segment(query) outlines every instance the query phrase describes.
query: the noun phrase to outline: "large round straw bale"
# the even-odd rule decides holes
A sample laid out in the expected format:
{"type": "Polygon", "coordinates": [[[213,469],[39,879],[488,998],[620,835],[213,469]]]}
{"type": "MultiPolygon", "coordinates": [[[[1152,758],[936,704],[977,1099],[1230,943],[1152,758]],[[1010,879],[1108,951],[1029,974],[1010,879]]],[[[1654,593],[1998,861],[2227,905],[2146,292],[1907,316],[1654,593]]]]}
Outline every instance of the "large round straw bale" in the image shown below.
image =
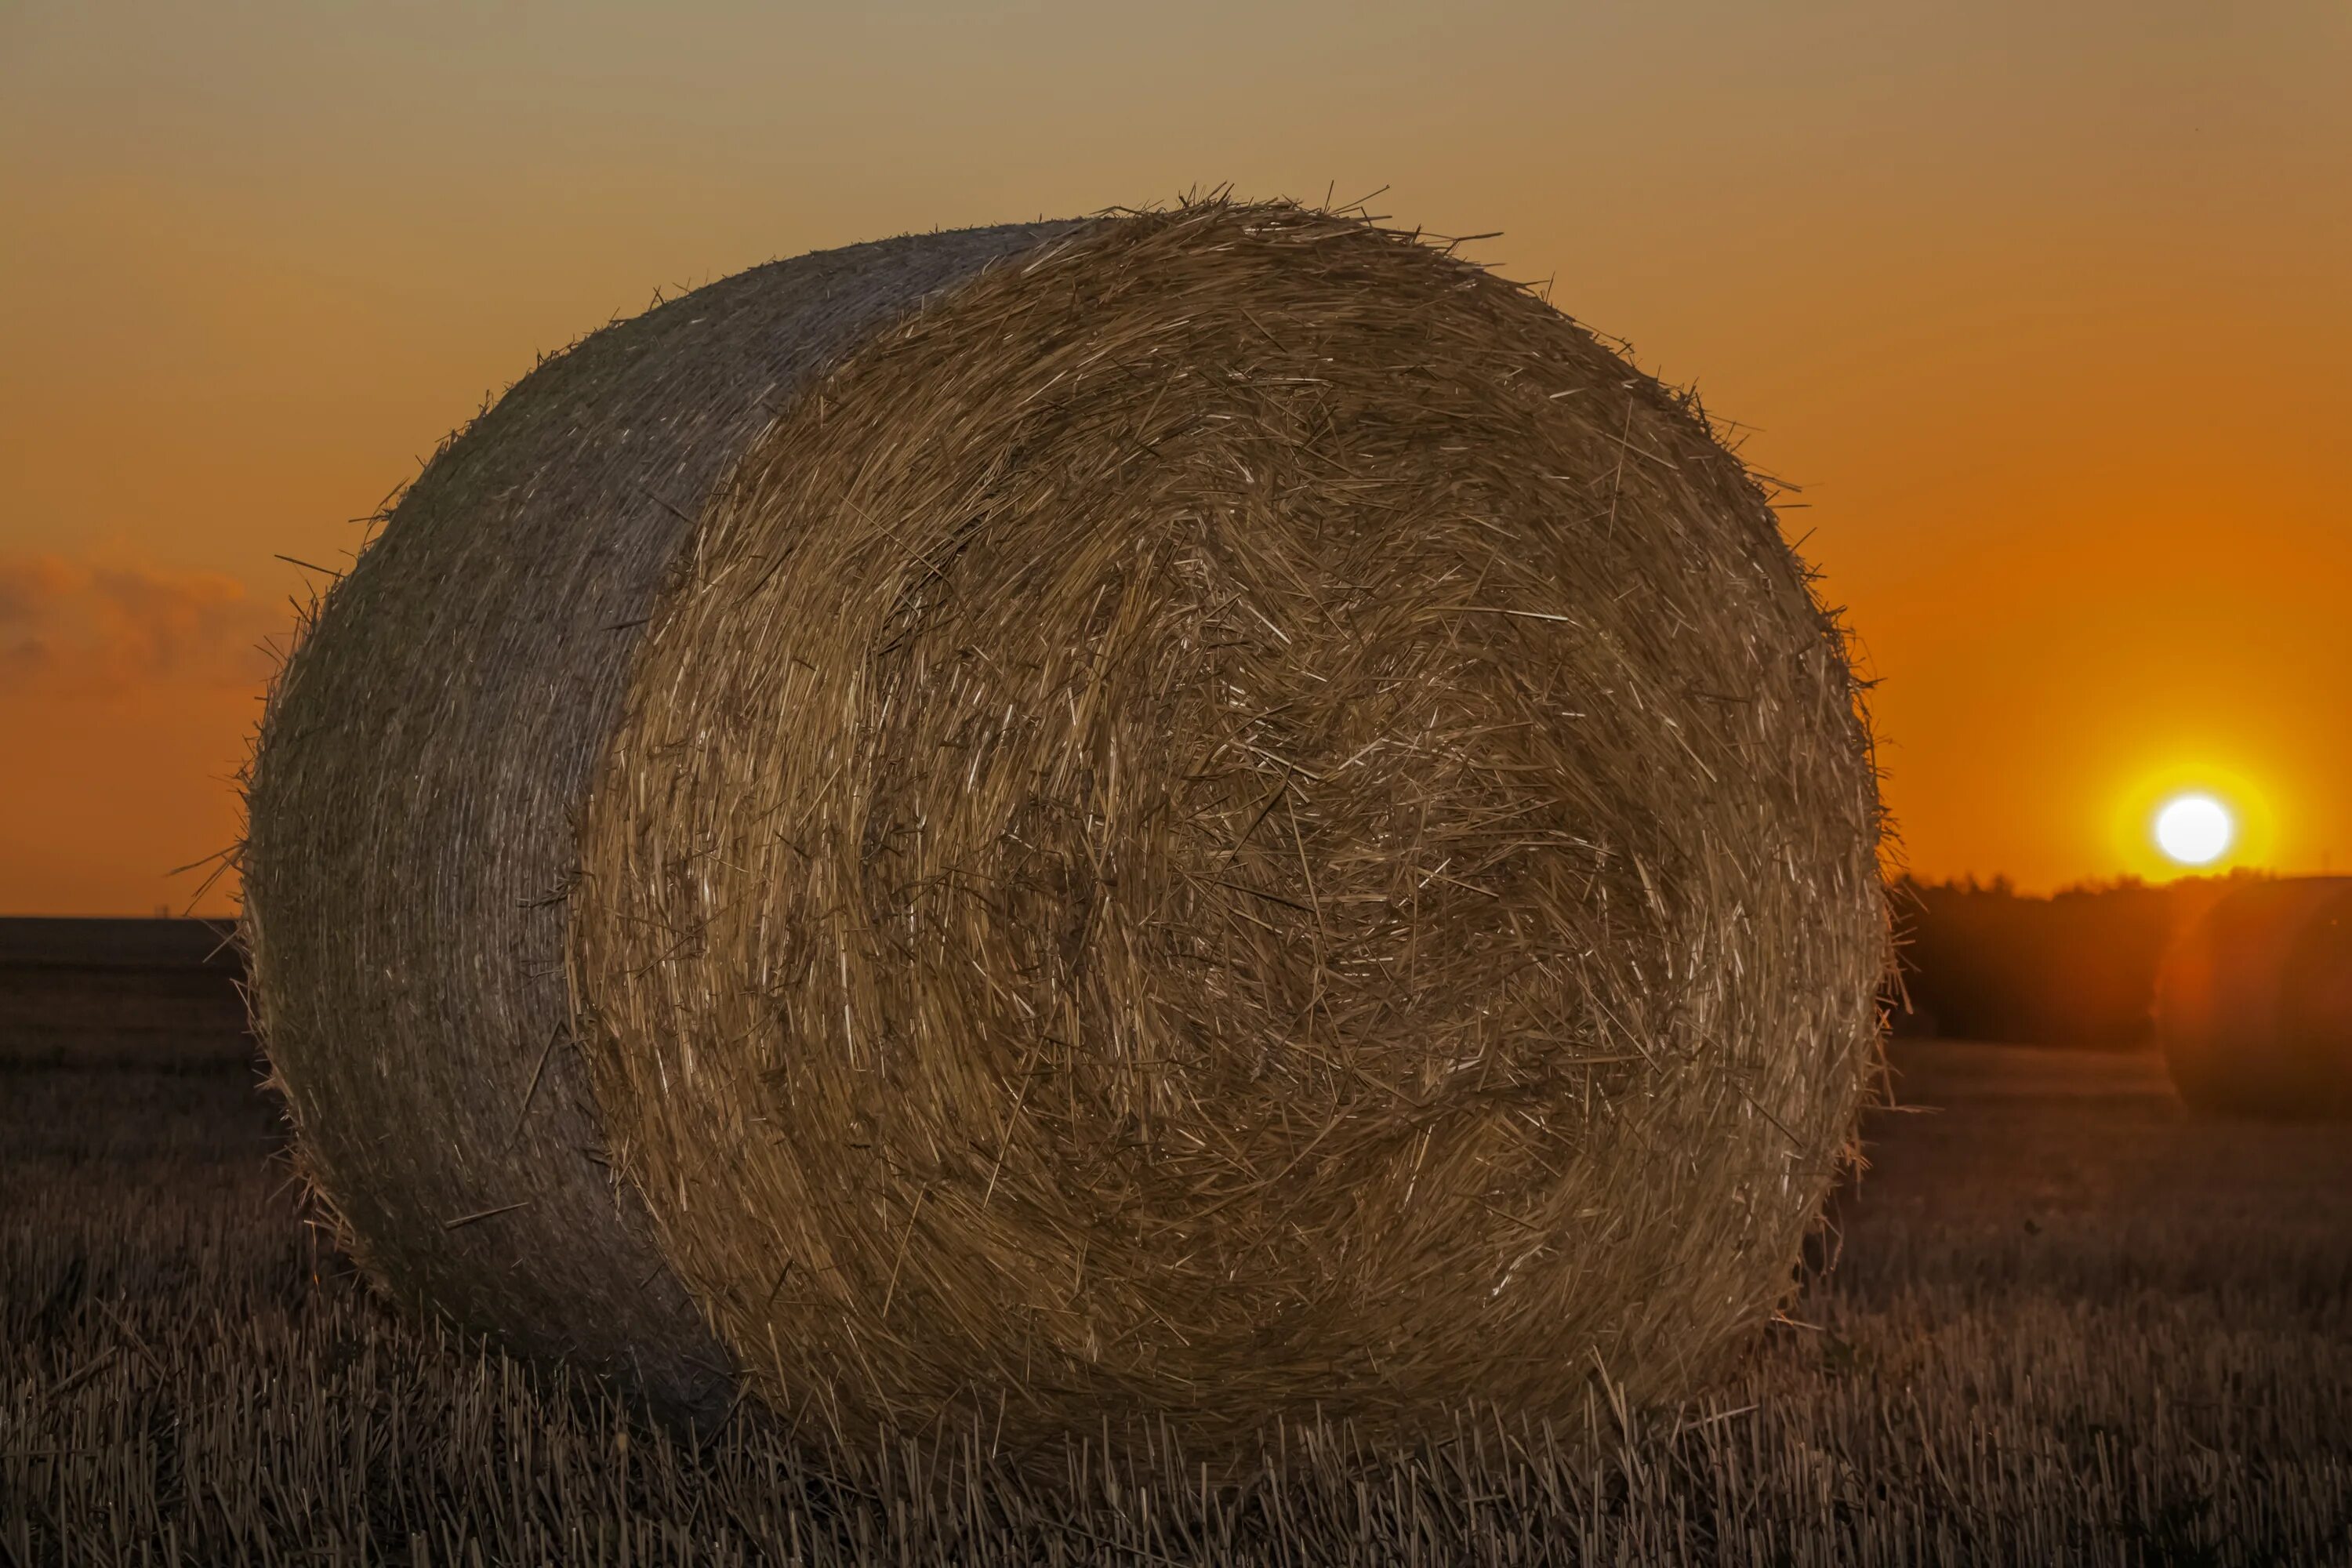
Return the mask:
{"type": "Polygon", "coordinates": [[[2352,877],[2326,877],[2253,881],[2218,900],[2168,952],[2158,976],[2156,1022],[2171,1076],[2184,1100],[2197,1109],[2217,1112],[2293,1117],[2352,1115],[2352,877]]]}
{"type": "Polygon", "coordinates": [[[1774,1307],[1844,1151],[1871,1071],[1885,943],[1870,742],[1841,641],[1758,489],[1695,411],[1534,296],[1408,237],[1289,206],[1211,206],[894,242],[749,272],[611,330],[537,372],[436,462],[328,602],[273,701],[253,771],[247,893],[261,1022],[319,1184],[387,1284],[526,1345],[630,1369],[657,1398],[692,1404],[703,1367],[736,1369],[770,1405],[853,1439],[969,1418],[1016,1447],[1126,1416],[1164,1417],[1205,1448],[1315,1411],[1405,1435],[1473,1398],[1537,1416],[1569,1410],[1597,1364],[1642,1397],[1685,1391],[1774,1307]]]}

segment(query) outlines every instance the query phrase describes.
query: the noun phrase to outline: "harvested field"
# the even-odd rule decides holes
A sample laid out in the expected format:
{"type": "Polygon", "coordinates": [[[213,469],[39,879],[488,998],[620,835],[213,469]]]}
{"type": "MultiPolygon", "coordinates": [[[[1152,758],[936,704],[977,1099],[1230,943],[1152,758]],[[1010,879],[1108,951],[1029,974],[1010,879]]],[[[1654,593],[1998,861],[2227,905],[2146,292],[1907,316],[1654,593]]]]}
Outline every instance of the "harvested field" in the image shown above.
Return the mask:
{"type": "Polygon", "coordinates": [[[977,1461],[970,1437],[831,1476],[806,1469],[762,1419],[743,1412],[701,1446],[627,1421],[612,1403],[414,1326],[379,1307],[301,1226],[274,1121],[245,1070],[12,1068],[0,1090],[0,1563],[44,1563],[314,1562],[692,1563],[971,1561],[1002,1563],[2352,1563],[2352,1142],[2341,1128],[2190,1120],[2169,1092],[2158,1058],[1958,1045],[1897,1045],[1906,1100],[1937,1111],[1879,1113],[1869,1125],[1874,1170],[1837,1205],[1842,1256],[1736,1382],[1692,1410],[1622,1409],[1599,1383],[1579,1430],[1543,1435],[1465,1424],[1455,1442],[1389,1455],[1349,1454],[1336,1435],[1296,1435],[1249,1488],[1210,1497],[1149,1465],[1056,1488],[977,1461]]]}

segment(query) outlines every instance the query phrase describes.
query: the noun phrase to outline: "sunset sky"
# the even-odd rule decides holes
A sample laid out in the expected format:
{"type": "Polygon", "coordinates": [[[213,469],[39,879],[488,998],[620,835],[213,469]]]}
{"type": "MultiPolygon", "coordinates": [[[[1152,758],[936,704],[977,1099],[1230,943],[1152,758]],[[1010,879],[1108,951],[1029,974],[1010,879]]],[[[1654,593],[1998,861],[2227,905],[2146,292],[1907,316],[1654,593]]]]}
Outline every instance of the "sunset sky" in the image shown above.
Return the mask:
{"type": "Polygon", "coordinates": [[[2352,5],[2327,3],[1354,4],[1023,5],[60,5],[9,0],[0,17],[0,912],[142,912],[186,906],[200,874],[165,876],[236,838],[232,775],[302,572],[275,557],[342,563],[366,515],[450,429],[548,351],[652,297],[775,257],[907,230],[1085,212],[1230,182],[1244,195],[1364,196],[1402,225],[1502,236],[1473,247],[1510,277],[1553,280],[1553,300],[1747,427],[1749,460],[1804,488],[1786,521],[1862,638],[1906,862],[1924,876],[2007,873],[2030,888],[2159,869],[2145,824],[2167,790],[2201,785],[2240,808],[2242,865],[2352,869],[2352,5]]]}

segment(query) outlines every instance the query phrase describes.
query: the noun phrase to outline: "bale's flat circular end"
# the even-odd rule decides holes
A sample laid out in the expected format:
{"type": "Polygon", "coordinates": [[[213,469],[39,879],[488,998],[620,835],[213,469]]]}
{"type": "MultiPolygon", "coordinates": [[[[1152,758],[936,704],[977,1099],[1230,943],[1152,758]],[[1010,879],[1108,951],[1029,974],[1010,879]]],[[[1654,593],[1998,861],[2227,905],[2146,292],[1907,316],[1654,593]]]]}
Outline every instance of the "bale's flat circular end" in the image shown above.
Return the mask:
{"type": "Polygon", "coordinates": [[[690,562],[650,627],[583,826],[570,962],[597,1096],[617,1161],[645,1193],[662,1248],[770,1402],[856,1434],[971,1414],[1014,1445],[1130,1414],[1166,1417],[1207,1446],[1309,1412],[1411,1433],[1470,1398],[1538,1415],[1569,1410],[1597,1363],[1641,1394],[1675,1393],[1773,1306],[1843,1155],[1875,1051],[1875,988],[1885,962],[1874,771],[1843,649],[1756,489],[1691,411],[1535,298],[1398,235],[1296,207],[1211,206],[1093,225],[930,301],[779,414],[700,519],[690,562]]]}

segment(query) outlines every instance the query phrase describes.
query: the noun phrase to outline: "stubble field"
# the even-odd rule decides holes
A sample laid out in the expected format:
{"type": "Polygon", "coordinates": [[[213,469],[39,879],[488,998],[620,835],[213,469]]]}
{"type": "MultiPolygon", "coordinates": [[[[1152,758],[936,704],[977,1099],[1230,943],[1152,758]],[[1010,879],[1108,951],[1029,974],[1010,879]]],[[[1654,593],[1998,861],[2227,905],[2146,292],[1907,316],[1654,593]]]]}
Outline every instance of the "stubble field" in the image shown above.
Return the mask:
{"type": "Polygon", "coordinates": [[[813,1470],[748,1412],[707,1438],[638,1425],[600,1395],[389,1314],[310,1234],[279,1153],[278,1122],[247,1068],[0,1067],[0,1562],[13,1564],[996,1563],[2352,1563],[2352,1128],[2197,1121],[2179,1110],[2151,1057],[1898,1043],[1900,1110],[1873,1114],[1870,1171],[1844,1195],[1804,1290],[1736,1383],[1686,1410],[1626,1409],[1599,1373],[1576,1431],[1526,1431],[1468,1415],[1454,1438],[1412,1453],[1362,1454],[1333,1430],[1284,1434],[1251,1485],[1208,1490],[1173,1457],[1111,1471],[1077,1448],[1065,1485],[1024,1482],[989,1464],[978,1437],[949,1435],[880,1468],[813,1470]]]}

